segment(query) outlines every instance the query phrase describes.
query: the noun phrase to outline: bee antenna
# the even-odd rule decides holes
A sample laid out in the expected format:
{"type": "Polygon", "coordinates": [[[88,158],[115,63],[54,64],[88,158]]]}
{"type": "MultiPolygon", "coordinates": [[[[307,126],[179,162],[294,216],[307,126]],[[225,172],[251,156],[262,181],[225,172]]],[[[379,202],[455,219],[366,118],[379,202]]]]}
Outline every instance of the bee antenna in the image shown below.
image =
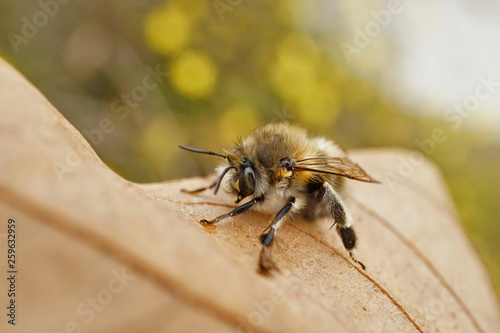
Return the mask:
{"type": "Polygon", "coordinates": [[[217,194],[219,188],[224,177],[230,169],[234,169],[236,167],[230,166],[223,170],[223,171],[220,175],[216,183],[215,188],[214,194],[217,194]]]}
{"type": "Polygon", "coordinates": [[[218,156],[220,157],[227,158],[227,156],[225,155],[219,154],[211,151],[194,148],[181,145],[179,145],[179,147],[185,150],[191,151],[192,152],[205,154],[218,156]]]}

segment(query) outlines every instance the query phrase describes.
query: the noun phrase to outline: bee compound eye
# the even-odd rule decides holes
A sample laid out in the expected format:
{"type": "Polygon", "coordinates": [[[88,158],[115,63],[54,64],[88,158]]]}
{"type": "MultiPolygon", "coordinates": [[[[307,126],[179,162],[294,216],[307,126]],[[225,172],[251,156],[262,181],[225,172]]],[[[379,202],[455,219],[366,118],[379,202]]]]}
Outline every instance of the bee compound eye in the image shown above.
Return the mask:
{"type": "Polygon", "coordinates": [[[246,197],[254,193],[255,191],[255,174],[252,168],[250,167],[246,167],[239,177],[239,190],[242,197],[246,197]]]}

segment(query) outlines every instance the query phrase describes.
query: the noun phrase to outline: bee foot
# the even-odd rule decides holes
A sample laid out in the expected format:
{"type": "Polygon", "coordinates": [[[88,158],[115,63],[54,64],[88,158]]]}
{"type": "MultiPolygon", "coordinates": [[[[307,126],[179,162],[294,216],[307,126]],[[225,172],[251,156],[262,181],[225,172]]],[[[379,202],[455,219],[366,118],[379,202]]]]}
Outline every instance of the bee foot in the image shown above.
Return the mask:
{"type": "Polygon", "coordinates": [[[203,219],[199,221],[200,224],[205,226],[208,225],[212,225],[217,221],[215,220],[211,220],[209,221],[205,219],[203,219]]]}
{"type": "Polygon", "coordinates": [[[366,267],[362,262],[358,261],[354,253],[354,251],[351,251],[350,254],[351,259],[356,263],[364,270],[366,270],[366,267]]]}

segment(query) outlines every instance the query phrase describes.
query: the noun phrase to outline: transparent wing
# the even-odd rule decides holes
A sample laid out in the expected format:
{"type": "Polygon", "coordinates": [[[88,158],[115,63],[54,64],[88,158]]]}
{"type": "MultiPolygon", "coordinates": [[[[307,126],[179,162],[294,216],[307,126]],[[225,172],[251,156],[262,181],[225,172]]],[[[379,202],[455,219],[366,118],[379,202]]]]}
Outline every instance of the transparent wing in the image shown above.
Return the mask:
{"type": "Polygon", "coordinates": [[[332,174],[345,177],[365,182],[380,183],[379,182],[370,177],[359,165],[351,161],[347,158],[308,158],[300,160],[295,163],[294,171],[308,171],[322,173],[332,174]]]}

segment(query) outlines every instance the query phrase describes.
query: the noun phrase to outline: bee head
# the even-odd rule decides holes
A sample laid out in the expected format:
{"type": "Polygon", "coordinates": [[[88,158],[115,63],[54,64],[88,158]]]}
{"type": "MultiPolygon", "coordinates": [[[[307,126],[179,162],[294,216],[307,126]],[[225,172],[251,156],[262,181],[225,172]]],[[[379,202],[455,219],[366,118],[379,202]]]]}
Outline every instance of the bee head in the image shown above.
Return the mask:
{"type": "Polygon", "coordinates": [[[232,179],[228,184],[237,196],[236,204],[243,199],[255,193],[256,189],[256,171],[255,167],[252,163],[240,150],[236,149],[226,155],[221,154],[210,151],[184,146],[178,146],[181,148],[192,152],[218,156],[226,159],[229,165],[225,165],[216,182],[214,193],[216,194],[226,174],[231,170],[235,170],[233,174],[232,179]]]}

